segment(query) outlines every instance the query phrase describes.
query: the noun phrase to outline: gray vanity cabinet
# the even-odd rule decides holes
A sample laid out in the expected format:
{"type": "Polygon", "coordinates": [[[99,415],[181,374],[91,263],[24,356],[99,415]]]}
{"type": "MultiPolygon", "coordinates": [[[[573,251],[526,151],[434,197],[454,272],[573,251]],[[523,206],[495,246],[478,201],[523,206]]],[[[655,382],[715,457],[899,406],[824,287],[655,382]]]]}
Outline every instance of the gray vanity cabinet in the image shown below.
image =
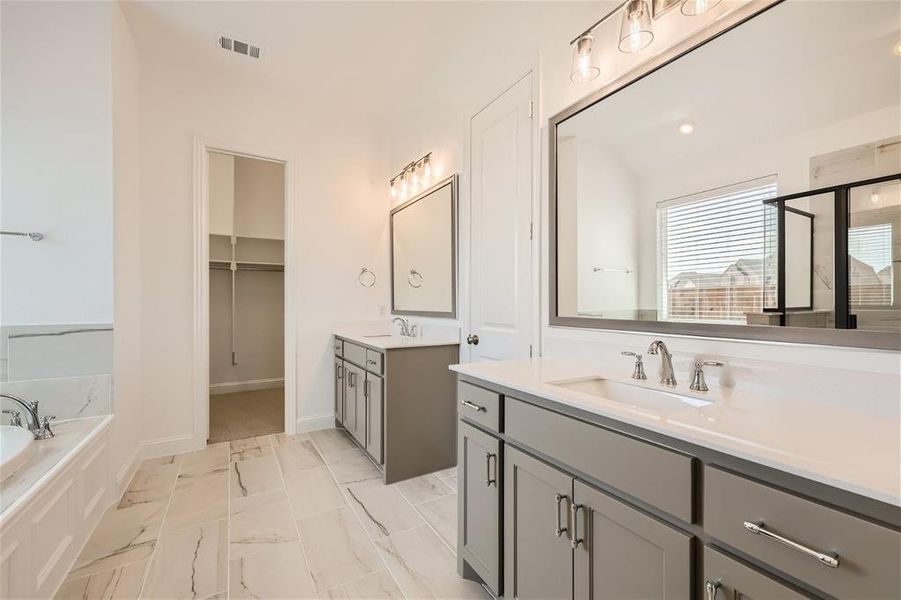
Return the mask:
{"type": "Polygon", "coordinates": [[[380,465],[383,461],[382,443],[383,437],[383,381],[381,377],[367,372],[364,391],[366,417],[365,422],[365,449],[380,465]]]}
{"type": "Polygon", "coordinates": [[[334,358],[335,370],[335,381],[334,406],[336,418],[338,422],[343,424],[344,420],[344,394],[345,390],[344,381],[344,368],[343,361],[339,358],[334,358]]]}
{"type": "Polygon", "coordinates": [[[569,506],[572,492],[573,479],[565,473],[506,445],[504,461],[504,597],[543,600],[573,599],[573,551],[569,537],[571,523],[569,506]]]}
{"type": "Polygon", "coordinates": [[[597,600],[615,598],[663,598],[670,599],[691,597],[691,536],[649,516],[612,497],[575,480],[574,487],[570,537],[574,540],[574,599],[597,600]]]}
{"type": "Polygon", "coordinates": [[[500,569],[500,549],[501,537],[500,520],[501,508],[500,504],[501,442],[496,438],[462,421],[459,425],[458,463],[460,480],[458,486],[460,509],[458,543],[463,558],[493,592],[498,595],[501,578],[500,569]]]}

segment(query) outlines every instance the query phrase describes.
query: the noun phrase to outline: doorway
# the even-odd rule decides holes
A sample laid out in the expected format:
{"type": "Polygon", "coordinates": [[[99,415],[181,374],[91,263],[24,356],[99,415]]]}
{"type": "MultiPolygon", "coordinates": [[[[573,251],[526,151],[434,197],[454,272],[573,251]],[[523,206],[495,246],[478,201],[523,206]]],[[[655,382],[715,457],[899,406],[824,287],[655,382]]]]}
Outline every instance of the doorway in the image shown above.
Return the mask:
{"type": "Polygon", "coordinates": [[[290,160],[221,144],[209,144],[198,140],[195,155],[196,276],[197,284],[195,324],[195,447],[284,432],[294,433],[294,338],[290,335],[294,303],[291,299],[293,209],[290,160]]]}

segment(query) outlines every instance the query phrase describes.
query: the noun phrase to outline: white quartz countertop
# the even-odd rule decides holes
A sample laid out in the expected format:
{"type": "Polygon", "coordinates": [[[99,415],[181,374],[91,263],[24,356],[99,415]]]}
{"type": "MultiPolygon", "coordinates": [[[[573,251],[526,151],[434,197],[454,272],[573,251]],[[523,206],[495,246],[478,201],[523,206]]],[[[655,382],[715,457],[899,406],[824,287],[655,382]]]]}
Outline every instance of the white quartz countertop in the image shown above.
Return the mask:
{"type": "Polygon", "coordinates": [[[53,477],[65,467],[74,457],[77,450],[92,440],[103,431],[112,419],[109,415],[80,418],[57,423],[52,425],[55,436],[45,440],[36,440],[34,453],[24,465],[8,478],[0,482],[0,519],[7,519],[32,496],[36,494],[43,488],[42,482],[53,477]]]}
{"type": "Polygon", "coordinates": [[[334,335],[339,338],[378,350],[385,350],[401,348],[436,346],[459,345],[459,334],[457,330],[431,332],[415,337],[409,337],[392,334],[382,331],[364,331],[349,329],[339,328],[334,331],[334,335]]]}
{"type": "Polygon", "coordinates": [[[806,397],[790,401],[727,389],[712,389],[704,394],[690,392],[686,382],[675,390],[684,395],[702,397],[715,402],[703,407],[686,407],[675,412],[659,413],[651,409],[634,407],[586,393],[558,387],[550,383],[595,376],[670,392],[656,382],[655,374],[649,373],[647,382],[602,373],[590,363],[550,358],[472,363],[450,366],[458,373],[620,421],[897,506],[901,506],[901,428],[897,415],[880,415],[853,408],[819,404],[806,397]]]}

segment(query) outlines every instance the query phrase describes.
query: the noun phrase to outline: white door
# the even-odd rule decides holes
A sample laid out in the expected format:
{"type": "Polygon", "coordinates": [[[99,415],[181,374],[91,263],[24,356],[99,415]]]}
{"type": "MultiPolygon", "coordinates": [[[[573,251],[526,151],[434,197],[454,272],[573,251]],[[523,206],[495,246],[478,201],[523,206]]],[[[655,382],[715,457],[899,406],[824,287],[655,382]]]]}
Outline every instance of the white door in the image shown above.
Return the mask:
{"type": "Polygon", "coordinates": [[[471,119],[470,264],[470,295],[469,330],[465,332],[472,361],[529,357],[532,343],[532,193],[533,129],[531,119],[532,107],[532,77],[531,73],[471,119]]]}

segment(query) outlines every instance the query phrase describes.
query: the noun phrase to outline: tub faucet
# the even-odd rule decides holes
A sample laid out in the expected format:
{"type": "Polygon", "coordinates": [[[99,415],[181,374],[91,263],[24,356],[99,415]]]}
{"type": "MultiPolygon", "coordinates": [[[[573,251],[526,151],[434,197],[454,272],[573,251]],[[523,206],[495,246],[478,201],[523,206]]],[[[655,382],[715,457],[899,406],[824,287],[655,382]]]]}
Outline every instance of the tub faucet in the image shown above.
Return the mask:
{"type": "Polygon", "coordinates": [[[661,340],[655,340],[649,345],[648,352],[649,355],[661,355],[660,383],[666,386],[673,387],[677,385],[672,363],[672,357],[665,343],[661,340]]]}
{"type": "Polygon", "coordinates": [[[27,401],[15,395],[4,393],[0,393],[0,398],[6,398],[20,405],[25,411],[25,420],[27,429],[32,432],[35,440],[43,440],[55,437],[50,427],[50,421],[56,417],[50,416],[40,417],[38,410],[38,401],[27,401]]]}

